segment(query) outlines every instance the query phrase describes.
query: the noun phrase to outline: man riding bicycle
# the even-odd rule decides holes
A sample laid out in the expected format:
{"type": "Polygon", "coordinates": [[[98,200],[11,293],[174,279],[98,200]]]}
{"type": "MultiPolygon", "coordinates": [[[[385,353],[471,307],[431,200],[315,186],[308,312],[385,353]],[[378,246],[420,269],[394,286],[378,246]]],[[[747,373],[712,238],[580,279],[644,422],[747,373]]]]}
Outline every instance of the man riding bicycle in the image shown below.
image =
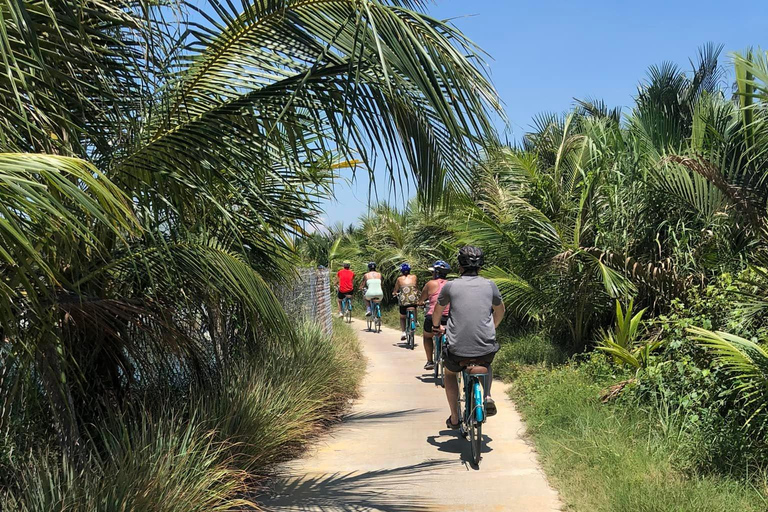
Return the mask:
{"type": "Polygon", "coordinates": [[[483,252],[479,247],[465,246],[459,250],[458,257],[460,278],[445,284],[438,296],[438,300],[432,315],[433,333],[441,332],[440,324],[443,311],[450,305],[450,314],[446,328],[447,348],[444,361],[445,367],[445,387],[450,409],[450,415],[445,425],[453,430],[461,427],[458,412],[458,398],[459,392],[457,374],[468,366],[473,366],[488,374],[485,390],[485,408],[487,416],[495,415],[498,409],[490,395],[492,376],[491,362],[499,348],[496,338],[496,328],[503,319],[505,308],[501,295],[495,283],[478,275],[484,261],[483,252]]]}
{"type": "Polygon", "coordinates": [[[368,262],[368,272],[363,277],[363,281],[361,287],[364,293],[364,297],[366,305],[366,316],[370,316],[372,314],[371,305],[371,301],[375,300],[379,301],[383,299],[383,291],[381,286],[382,276],[376,269],[376,262],[368,262]]]}
{"type": "MultiPolygon", "coordinates": [[[[433,279],[427,282],[422,290],[419,302],[426,305],[423,335],[424,346],[427,357],[427,362],[424,367],[425,371],[434,369],[433,353],[434,349],[432,327],[433,326],[432,315],[436,305],[439,293],[447,282],[446,278],[451,266],[444,261],[438,259],[429,270],[433,272],[433,279]]],[[[449,306],[443,310],[440,325],[446,325],[448,320],[449,306]]]]}
{"type": "Polygon", "coordinates": [[[398,297],[400,313],[401,336],[401,340],[406,340],[406,316],[409,309],[416,310],[418,300],[417,283],[417,276],[410,274],[411,268],[408,263],[403,263],[400,267],[401,274],[398,278],[393,289],[392,295],[398,297]]]}
{"type": "Polygon", "coordinates": [[[337,279],[336,277],[338,292],[337,299],[339,311],[338,315],[341,319],[343,317],[342,302],[347,295],[351,295],[354,290],[354,285],[353,285],[355,274],[350,268],[351,264],[349,261],[343,261],[343,268],[337,272],[337,279]]]}

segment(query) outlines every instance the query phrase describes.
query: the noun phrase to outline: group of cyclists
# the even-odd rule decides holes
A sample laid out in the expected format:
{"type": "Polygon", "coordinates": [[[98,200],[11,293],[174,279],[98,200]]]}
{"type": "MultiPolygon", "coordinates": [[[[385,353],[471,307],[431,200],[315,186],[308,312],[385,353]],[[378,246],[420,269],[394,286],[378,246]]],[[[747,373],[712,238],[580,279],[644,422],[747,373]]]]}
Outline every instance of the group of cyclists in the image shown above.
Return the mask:
{"type": "MultiPolygon", "coordinates": [[[[400,316],[401,340],[406,340],[406,322],[407,312],[421,306],[425,308],[423,343],[427,359],[424,370],[434,369],[433,352],[433,335],[446,333],[447,350],[444,355],[445,375],[444,382],[451,413],[445,425],[453,430],[461,427],[458,412],[458,396],[459,392],[457,374],[469,365],[484,367],[489,377],[484,390],[485,408],[487,416],[493,416],[498,411],[490,393],[492,378],[491,364],[499,347],[496,337],[496,329],[503,318],[505,309],[501,295],[495,283],[478,275],[484,263],[483,250],[474,246],[463,246],[457,254],[459,278],[448,281],[451,266],[443,260],[436,261],[429,269],[433,277],[418,291],[418,277],[412,273],[409,263],[402,263],[392,294],[398,298],[400,316]]],[[[367,316],[372,314],[371,302],[383,300],[382,276],[372,261],[359,286],[365,297],[367,316]]],[[[342,301],[354,292],[354,275],[350,262],[345,261],[337,276],[339,316],[343,316],[342,301]]]]}

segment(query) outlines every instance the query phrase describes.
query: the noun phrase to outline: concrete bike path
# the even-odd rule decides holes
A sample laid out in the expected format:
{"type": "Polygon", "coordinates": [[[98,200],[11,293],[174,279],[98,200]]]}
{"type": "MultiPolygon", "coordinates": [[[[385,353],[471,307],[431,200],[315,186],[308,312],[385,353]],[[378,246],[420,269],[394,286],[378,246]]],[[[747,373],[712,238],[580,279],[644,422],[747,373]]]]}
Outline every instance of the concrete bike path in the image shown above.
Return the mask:
{"type": "Polygon", "coordinates": [[[353,320],[352,326],[358,333],[368,365],[360,396],[342,423],[316,442],[302,458],[285,464],[278,472],[282,477],[271,482],[261,503],[265,510],[281,512],[306,511],[375,511],[398,512],[429,511],[554,511],[562,508],[557,494],[548,484],[528,443],[522,438],[525,428],[512,403],[508,400],[503,383],[495,381],[492,389],[499,413],[484,424],[484,453],[478,469],[470,466],[470,445],[458,433],[445,428],[448,409],[443,388],[435,386],[430,373],[423,370],[425,356],[420,337],[413,351],[400,346],[400,332],[384,327],[381,333],[368,333],[364,321],[353,320]]]}

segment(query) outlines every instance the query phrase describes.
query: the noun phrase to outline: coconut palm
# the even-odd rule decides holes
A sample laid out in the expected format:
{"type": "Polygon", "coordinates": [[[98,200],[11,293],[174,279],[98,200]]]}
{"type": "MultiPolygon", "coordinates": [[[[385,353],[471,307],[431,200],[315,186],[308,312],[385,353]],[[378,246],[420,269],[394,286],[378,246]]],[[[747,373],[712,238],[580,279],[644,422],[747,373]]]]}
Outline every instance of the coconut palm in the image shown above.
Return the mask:
{"type": "Polygon", "coordinates": [[[181,386],[205,380],[245,344],[259,342],[267,330],[283,330],[287,323],[270,287],[290,275],[294,239],[317,217],[319,200],[330,193],[335,166],[328,154],[372,170],[374,161],[384,162],[391,175],[429,184],[437,174],[462,183],[478,142],[493,136],[487,112],[499,108],[494,91],[478,66],[478,50],[454,28],[426,15],[417,1],[374,1],[270,0],[232,4],[211,0],[201,7],[186,3],[34,1],[0,3],[0,56],[0,179],[4,182],[0,234],[3,243],[0,323],[8,348],[3,348],[0,427],[6,427],[22,393],[34,393],[41,381],[64,449],[72,452],[80,441],[79,427],[107,403],[116,404],[153,386],[181,386]]]}

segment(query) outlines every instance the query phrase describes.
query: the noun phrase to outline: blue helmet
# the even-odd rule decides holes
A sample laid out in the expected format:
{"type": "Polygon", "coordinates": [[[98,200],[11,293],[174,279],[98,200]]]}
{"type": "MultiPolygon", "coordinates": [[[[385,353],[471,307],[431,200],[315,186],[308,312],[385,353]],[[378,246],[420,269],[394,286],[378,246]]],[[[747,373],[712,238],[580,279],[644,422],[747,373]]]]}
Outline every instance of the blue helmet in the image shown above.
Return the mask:
{"type": "Polygon", "coordinates": [[[434,264],[428,269],[431,271],[440,275],[447,275],[451,268],[449,264],[442,260],[439,260],[434,262],[434,264]]]}
{"type": "Polygon", "coordinates": [[[401,263],[400,269],[401,273],[409,273],[411,269],[410,265],[407,263],[403,263],[402,265],[401,263]]]}

